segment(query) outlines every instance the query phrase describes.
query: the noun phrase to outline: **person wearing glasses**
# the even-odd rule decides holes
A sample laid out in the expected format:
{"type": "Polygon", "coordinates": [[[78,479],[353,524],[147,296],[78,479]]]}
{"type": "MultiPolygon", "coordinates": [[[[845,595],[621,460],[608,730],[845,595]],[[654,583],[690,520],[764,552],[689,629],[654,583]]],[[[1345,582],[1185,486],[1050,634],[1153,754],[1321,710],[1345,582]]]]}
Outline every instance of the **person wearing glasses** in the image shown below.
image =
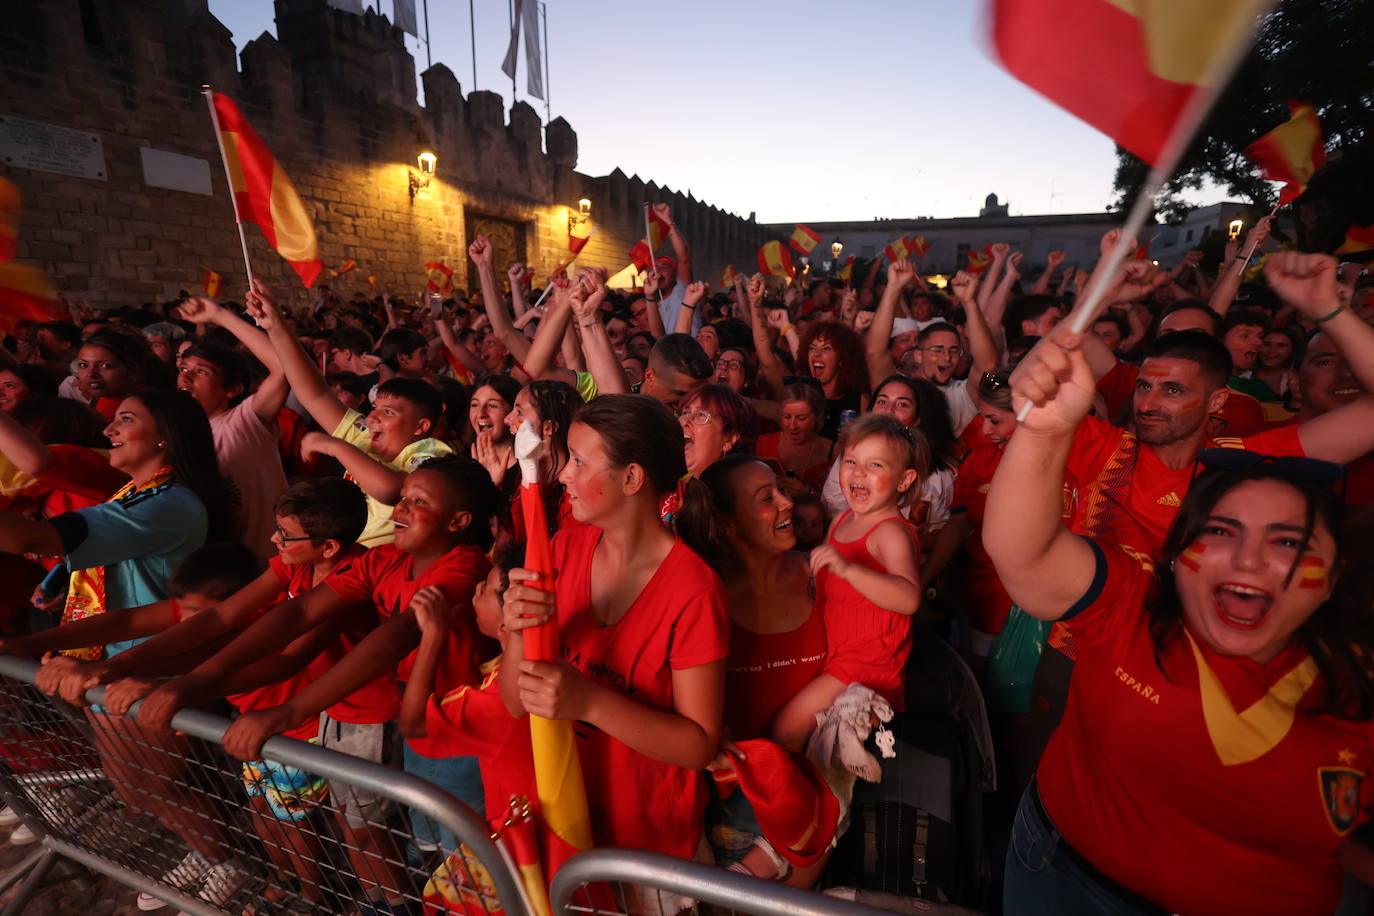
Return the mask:
{"type": "Polygon", "coordinates": [[[692,391],[678,406],[678,418],[684,436],[684,455],[689,476],[697,477],[714,462],[727,454],[752,453],[757,435],[757,419],[748,401],[725,386],[710,383],[692,391]]]}
{"type": "Polygon", "coordinates": [[[1012,915],[1067,912],[1156,913],[1184,912],[1330,913],[1341,897],[1343,849],[1352,830],[1370,817],[1374,686],[1367,660],[1374,649],[1367,596],[1357,595],[1345,568],[1338,501],[1330,486],[1342,469],[1326,462],[1224,449],[1208,449],[1157,554],[1112,540],[1078,535],[1062,524],[1062,483],[1077,429],[1092,407],[1095,383],[1078,336],[1063,334],[1028,358],[1012,377],[1013,407],[1032,405],[1006,449],[988,494],[983,543],[1012,599],[1035,618],[1072,621],[1079,656],[1065,711],[1017,812],[1006,862],[1003,911],[1012,915]]]}

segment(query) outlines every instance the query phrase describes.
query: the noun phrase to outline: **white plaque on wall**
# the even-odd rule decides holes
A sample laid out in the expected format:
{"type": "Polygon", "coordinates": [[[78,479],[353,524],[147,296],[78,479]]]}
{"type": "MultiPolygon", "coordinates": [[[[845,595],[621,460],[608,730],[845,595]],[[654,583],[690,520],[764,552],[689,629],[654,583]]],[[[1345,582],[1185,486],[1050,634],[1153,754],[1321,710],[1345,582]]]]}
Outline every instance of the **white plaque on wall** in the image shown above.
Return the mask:
{"type": "Polygon", "coordinates": [[[147,185],[205,195],[210,195],[212,191],[209,164],[207,160],[146,147],[142,147],[141,152],[144,181],[147,185]]]}
{"type": "Polygon", "coordinates": [[[0,114],[0,159],[5,165],[91,179],[107,181],[107,175],[102,142],[99,135],[53,125],[30,121],[0,114]]]}

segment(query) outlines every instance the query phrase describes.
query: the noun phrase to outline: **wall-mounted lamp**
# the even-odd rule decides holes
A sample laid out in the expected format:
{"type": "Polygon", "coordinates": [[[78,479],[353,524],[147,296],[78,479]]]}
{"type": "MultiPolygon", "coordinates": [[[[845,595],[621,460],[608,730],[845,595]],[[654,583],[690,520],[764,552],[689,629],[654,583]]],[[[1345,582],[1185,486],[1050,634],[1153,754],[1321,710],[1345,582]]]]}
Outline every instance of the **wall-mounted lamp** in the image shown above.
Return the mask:
{"type": "Polygon", "coordinates": [[[843,243],[837,238],[831,244],[832,255],[835,261],[838,262],[844,247],[843,243]]]}
{"type": "Polygon", "coordinates": [[[414,171],[409,171],[409,194],[412,202],[419,190],[428,187],[437,167],[437,156],[429,151],[423,151],[417,155],[418,172],[414,171]]]}
{"type": "Polygon", "coordinates": [[[1243,219],[1234,219],[1229,222],[1228,231],[1229,238],[1233,240],[1238,239],[1244,226],[1243,219]]]}
{"type": "Polygon", "coordinates": [[[578,208],[576,212],[569,210],[568,221],[568,226],[570,234],[575,229],[578,224],[588,219],[591,211],[591,200],[585,197],[578,200],[578,208]]]}

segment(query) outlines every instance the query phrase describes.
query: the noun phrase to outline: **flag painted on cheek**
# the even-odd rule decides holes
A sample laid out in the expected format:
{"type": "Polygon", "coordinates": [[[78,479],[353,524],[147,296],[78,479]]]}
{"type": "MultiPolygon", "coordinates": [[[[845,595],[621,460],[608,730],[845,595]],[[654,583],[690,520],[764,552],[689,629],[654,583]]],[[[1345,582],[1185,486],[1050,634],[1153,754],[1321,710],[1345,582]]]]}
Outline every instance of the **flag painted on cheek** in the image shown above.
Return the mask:
{"type": "Polygon", "coordinates": [[[1301,558],[1298,563],[1297,575],[1299,587],[1305,589],[1321,589],[1327,584],[1327,567],[1323,558],[1309,555],[1301,558]]]}
{"type": "Polygon", "coordinates": [[[1195,572],[1199,570],[1202,556],[1206,549],[1206,545],[1195,542],[1184,549],[1178,558],[1179,562],[1187,568],[1195,572]]]}

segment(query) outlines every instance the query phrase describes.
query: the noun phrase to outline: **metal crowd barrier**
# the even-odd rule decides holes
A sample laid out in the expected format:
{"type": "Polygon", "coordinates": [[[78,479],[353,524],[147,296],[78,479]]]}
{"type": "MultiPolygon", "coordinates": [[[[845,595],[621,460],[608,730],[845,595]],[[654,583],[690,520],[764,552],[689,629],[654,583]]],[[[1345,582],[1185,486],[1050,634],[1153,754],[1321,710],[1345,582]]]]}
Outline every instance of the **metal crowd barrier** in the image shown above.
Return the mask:
{"type": "MultiPolygon", "coordinates": [[[[558,916],[608,916],[627,913],[671,916],[697,903],[728,912],[764,916],[891,916],[891,911],[877,909],[837,897],[783,885],[658,853],[619,849],[599,849],[585,852],[568,860],[556,873],[550,891],[551,910],[558,916]]],[[[911,906],[912,912],[928,908],[940,913],[939,905],[911,906]]]]}
{"type": "MultiPolygon", "coordinates": [[[[128,717],[107,717],[46,696],[34,687],[35,661],[0,655],[0,796],[38,837],[39,847],[0,881],[0,894],[23,882],[2,914],[19,913],[54,877],[83,879],[97,872],[195,916],[290,914],[442,914],[527,916],[515,872],[482,819],[447,792],[418,777],[300,741],[275,736],[264,745],[264,757],[328,779],[329,791],[322,800],[298,807],[299,821],[276,818],[262,795],[250,802],[239,762],[228,757],[218,745],[230,721],[201,711],[183,710],[171,721],[176,734],[148,732],[137,726],[137,706],[128,717]],[[378,819],[359,813],[377,810],[355,803],[346,818],[337,801],[360,791],[397,803],[378,819]],[[456,851],[416,842],[411,813],[419,812],[421,829],[433,836],[445,829],[463,845],[456,851]],[[221,867],[213,887],[204,865],[228,860],[234,868],[221,867]],[[204,862],[188,854],[197,848],[204,862]]],[[[105,692],[97,687],[86,698],[97,705],[105,692]]]]}

